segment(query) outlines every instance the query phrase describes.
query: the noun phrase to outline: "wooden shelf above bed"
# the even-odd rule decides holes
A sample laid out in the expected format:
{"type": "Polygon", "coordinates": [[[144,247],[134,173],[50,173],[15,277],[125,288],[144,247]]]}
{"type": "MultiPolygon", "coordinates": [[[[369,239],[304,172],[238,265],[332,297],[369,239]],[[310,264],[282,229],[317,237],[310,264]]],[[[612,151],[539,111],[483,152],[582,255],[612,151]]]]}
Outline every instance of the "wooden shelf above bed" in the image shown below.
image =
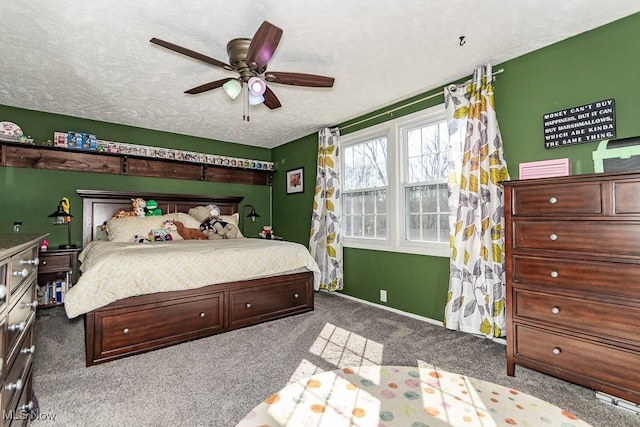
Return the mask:
{"type": "Polygon", "coordinates": [[[166,159],[150,158],[126,154],[82,151],[71,151],[67,149],[45,146],[6,142],[0,142],[0,165],[11,167],[97,173],[105,173],[121,175],[166,178],[252,185],[271,185],[272,179],[272,171],[266,170],[248,169],[166,159]]]}

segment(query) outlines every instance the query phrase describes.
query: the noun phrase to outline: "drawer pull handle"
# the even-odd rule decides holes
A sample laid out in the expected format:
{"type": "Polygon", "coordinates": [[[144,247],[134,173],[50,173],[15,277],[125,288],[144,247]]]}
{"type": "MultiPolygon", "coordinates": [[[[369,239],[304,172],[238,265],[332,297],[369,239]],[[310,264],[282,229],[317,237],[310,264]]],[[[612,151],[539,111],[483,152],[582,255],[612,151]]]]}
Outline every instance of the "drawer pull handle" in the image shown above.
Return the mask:
{"type": "Polygon", "coordinates": [[[34,354],[35,350],[35,345],[30,346],[32,347],[28,347],[21,350],[21,353],[24,354],[34,354]]]}
{"type": "Polygon", "coordinates": [[[38,301],[36,300],[33,301],[24,303],[26,308],[30,308],[34,310],[35,310],[38,305],[38,301]]]}
{"type": "Polygon", "coordinates": [[[558,200],[556,197],[551,197],[549,200],[550,203],[552,204],[556,204],[558,200]]]}
{"type": "Polygon", "coordinates": [[[299,294],[298,293],[294,293],[294,298],[299,298],[299,294]]]}
{"type": "Polygon", "coordinates": [[[557,271],[551,271],[550,276],[554,278],[557,278],[559,275],[557,271]]]}
{"type": "Polygon", "coordinates": [[[552,313],[555,314],[559,314],[560,310],[558,307],[553,307],[551,310],[552,313]]]}
{"type": "Polygon", "coordinates": [[[27,404],[20,406],[17,408],[19,412],[27,412],[33,410],[34,406],[33,401],[29,401],[27,404]]]}
{"type": "Polygon", "coordinates": [[[15,277],[20,277],[25,278],[29,275],[29,271],[25,268],[24,268],[20,271],[13,271],[12,274],[15,277]]]}
{"type": "Polygon", "coordinates": [[[561,349],[557,347],[555,347],[552,351],[553,354],[555,355],[559,355],[561,353],[561,349]]]}
{"type": "Polygon", "coordinates": [[[251,307],[251,303],[247,303],[245,304],[246,308],[250,308],[251,307]]]}
{"type": "Polygon", "coordinates": [[[124,333],[122,334],[127,334],[129,333],[129,329],[128,328],[124,328],[122,332],[124,333]]]}
{"type": "Polygon", "coordinates": [[[22,260],[21,259],[20,264],[34,265],[37,266],[39,263],[39,259],[37,258],[30,260],[22,260]]]}
{"type": "Polygon", "coordinates": [[[205,316],[205,313],[203,312],[201,312],[199,316],[202,318],[206,317],[205,316]]]}
{"type": "Polygon", "coordinates": [[[8,330],[13,332],[14,331],[22,331],[24,330],[26,326],[26,322],[24,321],[22,321],[22,322],[8,326],[8,330]]]}
{"type": "Polygon", "coordinates": [[[21,390],[23,386],[23,382],[22,379],[18,379],[15,383],[10,383],[5,386],[6,390],[10,391],[14,390],[19,391],[21,390]]]}
{"type": "Polygon", "coordinates": [[[553,233],[549,236],[550,240],[554,241],[558,239],[558,235],[554,233],[553,233]]]}

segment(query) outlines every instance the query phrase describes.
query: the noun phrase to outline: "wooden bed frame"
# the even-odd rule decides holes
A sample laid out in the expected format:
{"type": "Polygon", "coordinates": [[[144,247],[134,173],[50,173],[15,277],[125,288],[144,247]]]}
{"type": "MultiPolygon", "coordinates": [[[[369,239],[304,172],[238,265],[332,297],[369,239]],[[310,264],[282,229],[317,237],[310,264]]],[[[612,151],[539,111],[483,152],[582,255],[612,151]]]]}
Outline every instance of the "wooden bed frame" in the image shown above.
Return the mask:
{"type": "MultiPolygon", "coordinates": [[[[84,315],[85,328],[86,365],[90,366],[247,326],[283,317],[314,310],[313,272],[304,272],[251,280],[206,286],[201,288],[136,296],[117,301],[84,315]]],[[[238,212],[238,205],[243,197],[193,195],[162,193],[102,191],[98,190],[75,190],[83,198],[83,246],[95,239],[97,228],[120,209],[130,210],[132,198],[155,199],[164,213],[187,212],[192,207],[215,204],[220,208],[222,216],[238,212]]]]}

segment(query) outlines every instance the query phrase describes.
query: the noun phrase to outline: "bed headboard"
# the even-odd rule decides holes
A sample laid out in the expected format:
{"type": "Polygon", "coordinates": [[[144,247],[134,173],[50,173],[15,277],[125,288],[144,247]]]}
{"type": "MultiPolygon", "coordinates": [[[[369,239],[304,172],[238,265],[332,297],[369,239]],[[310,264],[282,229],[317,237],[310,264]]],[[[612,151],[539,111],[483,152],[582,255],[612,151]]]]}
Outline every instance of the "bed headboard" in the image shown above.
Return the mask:
{"type": "Polygon", "coordinates": [[[222,215],[229,215],[238,212],[238,204],[243,200],[243,196],[218,196],[145,192],[130,192],[95,190],[85,190],[77,189],[76,191],[83,200],[83,236],[82,243],[83,247],[96,238],[96,227],[102,224],[110,218],[120,209],[130,210],[132,206],[132,198],[140,198],[147,200],[152,199],[156,201],[164,214],[178,212],[187,212],[191,208],[205,205],[214,204],[218,206],[222,215]]]}

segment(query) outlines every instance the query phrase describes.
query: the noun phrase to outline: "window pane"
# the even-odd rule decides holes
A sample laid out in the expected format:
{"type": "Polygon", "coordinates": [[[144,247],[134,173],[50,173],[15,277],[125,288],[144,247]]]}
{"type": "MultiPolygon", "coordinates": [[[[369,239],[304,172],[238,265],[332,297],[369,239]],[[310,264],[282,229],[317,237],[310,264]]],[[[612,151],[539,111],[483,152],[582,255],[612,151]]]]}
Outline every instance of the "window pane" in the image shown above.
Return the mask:
{"type": "Polygon", "coordinates": [[[362,216],[354,216],[352,221],[353,227],[353,236],[356,237],[362,237],[362,216]]]}
{"type": "Polygon", "coordinates": [[[408,187],[406,190],[406,201],[407,199],[406,208],[408,213],[420,213],[421,188],[422,187],[408,187]]]}
{"type": "Polygon", "coordinates": [[[377,191],[376,194],[376,209],[378,214],[382,214],[386,213],[386,191],[377,191]]]}
{"type": "Polygon", "coordinates": [[[355,215],[362,214],[363,212],[363,204],[362,195],[358,193],[353,195],[352,199],[353,203],[353,214],[355,215]]]}
{"type": "Polygon", "coordinates": [[[423,240],[428,241],[438,241],[438,232],[437,228],[438,222],[438,215],[431,214],[427,214],[422,216],[423,240]]]}
{"type": "Polygon", "coordinates": [[[379,238],[386,238],[387,232],[386,215],[377,215],[376,218],[376,230],[377,228],[376,237],[379,238]]]}
{"type": "Polygon", "coordinates": [[[441,214],[440,217],[440,239],[438,239],[442,242],[449,242],[449,219],[447,214],[441,214]]]}
{"type": "Polygon", "coordinates": [[[367,214],[373,214],[375,213],[376,201],[376,192],[366,192],[363,194],[364,204],[364,213],[367,214]]]}
{"type": "Polygon", "coordinates": [[[364,218],[364,237],[370,238],[374,238],[376,237],[375,228],[375,215],[365,215],[364,218]]]}
{"type": "Polygon", "coordinates": [[[407,239],[413,241],[417,241],[421,240],[420,219],[420,214],[409,214],[408,217],[407,235],[407,239]]]}
{"type": "Polygon", "coordinates": [[[422,194],[422,212],[431,213],[438,213],[438,185],[430,185],[421,187],[423,189],[422,194]]]}
{"type": "Polygon", "coordinates": [[[344,215],[348,215],[352,214],[352,195],[350,194],[343,194],[343,213],[344,215]]]}

